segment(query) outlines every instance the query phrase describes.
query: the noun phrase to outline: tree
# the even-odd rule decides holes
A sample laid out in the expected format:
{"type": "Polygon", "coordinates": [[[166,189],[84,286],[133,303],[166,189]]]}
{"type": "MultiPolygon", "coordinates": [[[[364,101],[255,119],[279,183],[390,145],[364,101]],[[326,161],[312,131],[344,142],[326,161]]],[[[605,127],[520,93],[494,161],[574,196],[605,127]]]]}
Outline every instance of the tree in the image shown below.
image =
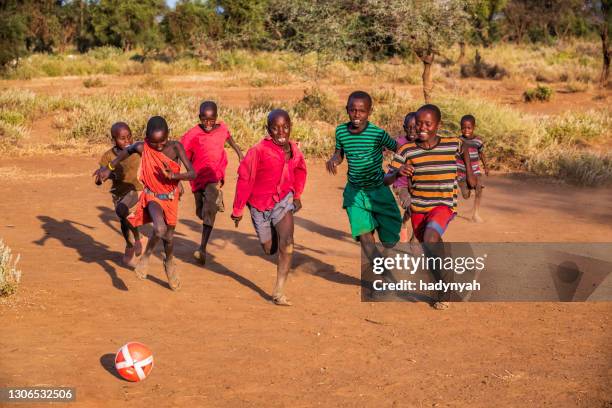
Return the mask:
{"type": "Polygon", "coordinates": [[[266,43],[268,36],[265,25],[269,8],[269,0],[217,0],[217,10],[220,14],[224,22],[224,42],[229,46],[234,46],[250,48],[262,48],[266,43]]]}
{"type": "Polygon", "coordinates": [[[390,39],[396,43],[398,48],[407,47],[413,51],[423,64],[423,71],[422,78],[424,99],[427,104],[430,100],[433,88],[432,73],[432,66],[436,55],[461,40],[466,34],[468,23],[468,16],[465,10],[465,2],[460,0],[368,0],[369,6],[375,16],[374,20],[378,31],[388,33],[390,39]]]}
{"type": "Polygon", "coordinates": [[[0,3],[0,68],[6,67],[10,63],[19,59],[26,52],[25,45],[25,41],[27,29],[25,17],[17,12],[17,3],[8,1],[4,3],[0,3]]]}
{"type": "Polygon", "coordinates": [[[194,51],[201,55],[206,50],[210,48],[212,42],[217,42],[222,38],[223,32],[223,22],[219,14],[210,2],[183,0],[176,4],[175,10],[169,10],[164,17],[161,23],[161,28],[168,44],[175,48],[178,52],[186,50],[194,51]]]}
{"type": "Polygon", "coordinates": [[[609,79],[611,54],[610,49],[610,30],[612,26],[611,22],[612,18],[612,0],[593,0],[586,3],[587,13],[592,24],[597,30],[601,40],[602,50],[602,68],[599,81],[599,86],[603,88],[607,86],[609,79]]]}
{"type": "Polygon", "coordinates": [[[161,39],[157,19],[162,15],[165,8],[164,0],[100,0],[91,6],[92,26],[97,45],[109,45],[120,47],[125,51],[129,51],[136,46],[157,47],[161,45],[161,39]]]}

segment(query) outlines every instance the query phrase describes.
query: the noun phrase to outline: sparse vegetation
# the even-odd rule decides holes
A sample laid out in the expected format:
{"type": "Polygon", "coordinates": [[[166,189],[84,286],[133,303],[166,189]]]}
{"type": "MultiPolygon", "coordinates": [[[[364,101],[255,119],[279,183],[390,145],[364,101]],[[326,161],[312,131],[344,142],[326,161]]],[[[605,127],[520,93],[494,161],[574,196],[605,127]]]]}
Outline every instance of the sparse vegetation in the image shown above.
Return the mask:
{"type": "Polygon", "coordinates": [[[83,82],[84,87],[88,88],[103,87],[105,86],[105,83],[100,78],[96,77],[92,78],[86,78],[83,82]]]}
{"type": "Polygon", "coordinates": [[[0,297],[9,296],[16,292],[21,278],[21,272],[17,267],[21,255],[17,255],[14,260],[10,247],[0,238],[0,297]]]}
{"type": "Polygon", "coordinates": [[[537,87],[526,90],[523,94],[523,98],[525,102],[533,102],[535,101],[546,102],[551,100],[554,91],[550,87],[539,85],[537,87]]]}

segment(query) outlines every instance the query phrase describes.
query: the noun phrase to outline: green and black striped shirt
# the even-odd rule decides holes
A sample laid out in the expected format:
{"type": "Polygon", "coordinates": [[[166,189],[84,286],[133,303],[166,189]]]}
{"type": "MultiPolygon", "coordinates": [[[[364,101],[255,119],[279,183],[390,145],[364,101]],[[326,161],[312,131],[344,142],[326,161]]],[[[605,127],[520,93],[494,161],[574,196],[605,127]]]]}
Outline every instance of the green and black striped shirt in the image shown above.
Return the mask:
{"type": "Polygon", "coordinates": [[[336,143],[336,149],[342,149],[346,157],[348,164],[348,181],[357,188],[373,188],[378,187],[383,184],[384,173],[382,169],[383,155],[383,147],[395,151],[397,147],[396,141],[390,137],[388,133],[370,122],[361,133],[355,134],[351,133],[348,129],[349,123],[345,123],[338,126],[335,133],[336,143]]]}

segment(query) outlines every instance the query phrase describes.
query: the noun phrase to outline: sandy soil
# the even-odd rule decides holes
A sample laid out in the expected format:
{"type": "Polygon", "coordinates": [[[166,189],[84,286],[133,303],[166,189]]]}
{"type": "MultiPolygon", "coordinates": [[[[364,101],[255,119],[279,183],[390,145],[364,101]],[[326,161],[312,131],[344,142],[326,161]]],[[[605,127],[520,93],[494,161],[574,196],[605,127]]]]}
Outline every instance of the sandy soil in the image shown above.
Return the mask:
{"type": "MultiPolygon", "coordinates": [[[[0,234],[22,258],[23,281],[18,294],[0,304],[0,384],[14,386],[77,386],[77,407],[253,406],[398,406],[423,407],[556,406],[610,407],[611,403],[612,353],[610,348],[612,303],[489,303],[455,304],[447,311],[435,311],[423,303],[360,303],[359,298],[359,248],[348,235],[348,222],[340,204],[344,176],[327,177],[321,162],[309,161],[309,178],[295,232],[296,254],[287,292],[296,306],[282,309],[268,303],[276,271],[273,259],[263,256],[249,221],[235,229],[227,213],[220,215],[210,246],[212,256],[206,268],[195,265],[190,258],[201,233],[190,195],[181,202],[176,251],[184,288],[177,294],[168,290],[159,257],[152,262],[150,278],[144,282],[119,264],[123,247],[107,190],[94,186],[89,177],[97,159],[47,156],[3,160],[0,166],[0,234]],[[142,341],[155,352],[155,369],[146,381],[135,385],[117,378],[112,369],[113,354],[127,341],[142,341]]],[[[460,203],[460,217],[453,221],[445,238],[452,240],[513,241],[612,241],[612,190],[580,189],[520,176],[494,175],[487,180],[483,212],[486,223],[477,226],[464,219],[472,204],[460,203]]],[[[232,203],[236,163],[231,160],[226,191],[226,204],[232,203]]]]}

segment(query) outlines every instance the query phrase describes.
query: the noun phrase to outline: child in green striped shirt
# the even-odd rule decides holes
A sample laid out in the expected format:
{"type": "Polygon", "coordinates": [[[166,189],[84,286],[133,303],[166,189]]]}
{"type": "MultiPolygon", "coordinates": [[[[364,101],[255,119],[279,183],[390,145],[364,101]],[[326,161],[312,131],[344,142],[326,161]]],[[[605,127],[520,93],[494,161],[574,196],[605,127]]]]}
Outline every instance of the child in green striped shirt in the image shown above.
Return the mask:
{"type": "Polygon", "coordinates": [[[352,236],[359,241],[367,257],[372,260],[376,255],[374,231],[377,231],[381,243],[387,247],[393,247],[399,240],[399,234],[402,222],[400,213],[390,188],[383,183],[384,173],[382,168],[383,156],[383,147],[393,151],[397,150],[397,143],[387,132],[367,121],[372,109],[372,99],[365,91],[355,91],[349,96],[346,108],[350,121],[338,126],[335,133],[336,143],[334,154],[326,164],[328,172],[335,175],[345,155],[348,163],[347,183],[343,195],[343,206],[346,210],[351,227],[352,236]]]}

